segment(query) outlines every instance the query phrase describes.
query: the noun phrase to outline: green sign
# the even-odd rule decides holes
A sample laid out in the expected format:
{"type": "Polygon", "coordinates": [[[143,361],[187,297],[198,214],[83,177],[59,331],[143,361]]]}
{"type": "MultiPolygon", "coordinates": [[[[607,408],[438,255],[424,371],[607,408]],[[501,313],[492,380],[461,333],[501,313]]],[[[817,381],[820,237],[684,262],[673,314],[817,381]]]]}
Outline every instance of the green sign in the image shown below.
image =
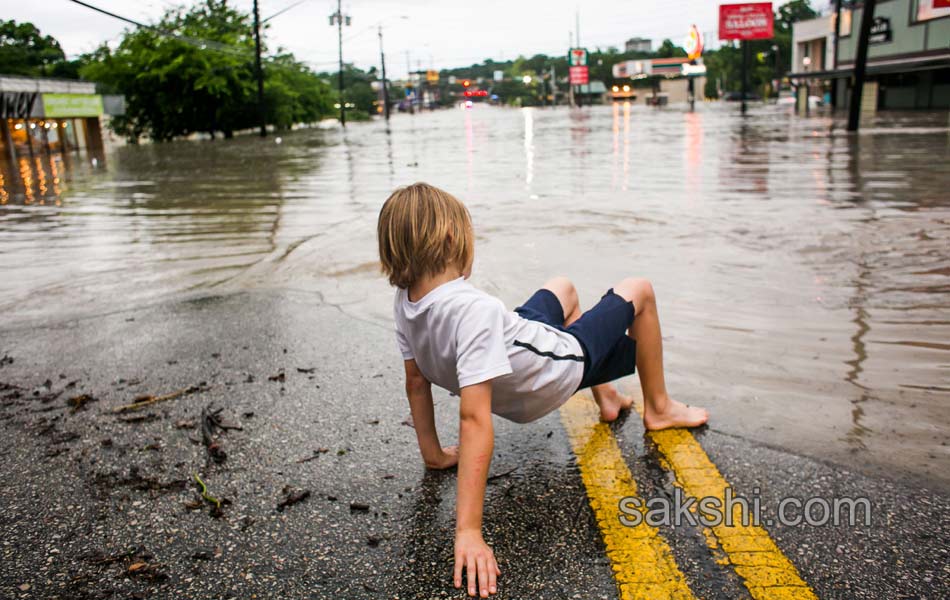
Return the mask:
{"type": "Polygon", "coordinates": [[[94,94],[46,93],[42,94],[45,117],[54,118],[83,117],[97,117],[103,114],[102,96],[94,94]]]}
{"type": "Polygon", "coordinates": [[[584,66],[588,66],[588,51],[584,48],[570,48],[568,55],[568,62],[570,67],[584,66]]]}

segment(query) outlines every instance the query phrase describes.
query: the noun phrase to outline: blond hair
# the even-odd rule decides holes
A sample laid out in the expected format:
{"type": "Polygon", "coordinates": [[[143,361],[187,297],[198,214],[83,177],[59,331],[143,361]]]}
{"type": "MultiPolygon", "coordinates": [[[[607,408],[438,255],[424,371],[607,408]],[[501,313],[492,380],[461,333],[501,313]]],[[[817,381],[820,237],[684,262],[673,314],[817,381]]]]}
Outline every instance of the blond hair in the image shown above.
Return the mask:
{"type": "Polygon", "coordinates": [[[377,233],[381,269],[392,285],[406,289],[423,277],[437,275],[452,265],[463,271],[470,263],[474,249],[474,238],[470,215],[464,204],[452,195],[434,186],[422,182],[396,189],[384,203],[379,214],[377,233]]]}

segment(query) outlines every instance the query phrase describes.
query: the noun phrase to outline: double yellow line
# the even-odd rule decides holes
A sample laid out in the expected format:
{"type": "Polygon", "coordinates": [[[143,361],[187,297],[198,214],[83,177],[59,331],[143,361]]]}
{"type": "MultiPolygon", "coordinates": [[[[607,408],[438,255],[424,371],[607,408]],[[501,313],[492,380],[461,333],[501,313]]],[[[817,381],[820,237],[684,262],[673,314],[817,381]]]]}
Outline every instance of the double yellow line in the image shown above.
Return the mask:
{"type": "MultiPolygon", "coordinates": [[[[638,497],[636,484],[608,425],[599,421],[599,410],[589,399],[576,395],[560,409],[561,418],[575,454],[590,503],[603,536],[607,554],[619,586],[621,600],[646,599],[690,599],[695,598],[676,563],[669,545],[657,529],[643,520],[633,528],[620,523],[619,501],[626,497],[638,497]]],[[[704,531],[707,543],[714,550],[722,549],[725,562],[731,565],[755,600],[817,600],[814,592],[801,578],[795,567],[778,548],[765,530],[759,526],[742,525],[737,513],[732,526],[718,525],[704,531]]],[[[686,495],[696,498],[715,497],[725,506],[724,492],[729,485],[689,431],[676,429],[649,433],[686,495]]],[[[637,409],[642,415],[642,404],[638,402],[637,409]]],[[[647,503],[641,497],[640,507],[647,503]]]]}

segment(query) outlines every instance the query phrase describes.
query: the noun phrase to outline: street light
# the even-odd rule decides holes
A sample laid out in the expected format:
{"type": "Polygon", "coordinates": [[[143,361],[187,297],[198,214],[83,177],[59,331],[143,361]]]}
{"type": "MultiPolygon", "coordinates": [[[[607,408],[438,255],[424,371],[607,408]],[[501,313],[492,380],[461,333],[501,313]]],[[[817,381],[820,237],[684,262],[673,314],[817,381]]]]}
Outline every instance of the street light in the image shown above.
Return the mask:
{"type": "Polygon", "coordinates": [[[522,80],[525,85],[529,85],[531,83],[532,79],[530,75],[524,75],[522,79],[522,80]]]}
{"type": "Polygon", "coordinates": [[[340,113],[341,126],[345,128],[345,113],[344,86],[343,61],[342,54],[342,28],[344,24],[350,27],[351,23],[351,16],[342,14],[341,4],[341,0],[337,0],[337,11],[330,15],[329,20],[330,26],[337,25],[338,29],[339,72],[340,113]]]}

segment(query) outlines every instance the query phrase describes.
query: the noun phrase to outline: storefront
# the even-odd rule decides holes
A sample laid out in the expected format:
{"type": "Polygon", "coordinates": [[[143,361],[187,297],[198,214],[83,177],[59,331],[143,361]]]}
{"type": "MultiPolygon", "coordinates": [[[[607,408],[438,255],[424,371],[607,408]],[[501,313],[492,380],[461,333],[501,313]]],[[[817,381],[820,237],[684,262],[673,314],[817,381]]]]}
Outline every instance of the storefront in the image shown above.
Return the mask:
{"type": "MultiPolygon", "coordinates": [[[[871,95],[862,102],[862,110],[905,109],[950,109],[950,3],[946,0],[878,0],[869,36],[866,92],[871,95]]],[[[863,8],[859,5],[852,10],[842,10],[836,39],[834,14],[795,24],[793,30],[793,62],[790,80],[809,89],[831,90],[830,98],[836,108],[847,108],[857,44],[858,32],[863,16],[863,8]]]]}
{"type": "Polygon", "coordinates": [[[103,96],[95,93],[95,84],[86,82],[10,77],[0,77],[0,143],[5,157],[15,165],[21,156],[33,156],[39,152],[58,152],[63,153],[83,150],[95,155],[101,154],[103,146],[101,120],[104,114],[103,96]]]}

